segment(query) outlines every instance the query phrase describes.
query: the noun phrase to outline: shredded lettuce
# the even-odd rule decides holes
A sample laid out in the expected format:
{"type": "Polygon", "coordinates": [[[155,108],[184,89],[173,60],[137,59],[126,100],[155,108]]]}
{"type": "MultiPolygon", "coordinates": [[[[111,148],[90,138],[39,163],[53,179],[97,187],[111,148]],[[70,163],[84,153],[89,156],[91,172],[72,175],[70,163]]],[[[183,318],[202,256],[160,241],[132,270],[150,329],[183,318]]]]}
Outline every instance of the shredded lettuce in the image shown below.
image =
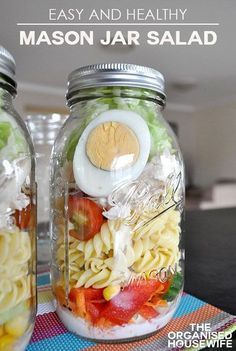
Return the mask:
{"type": "Polygon", "coordinates": [[[5,159],[9,161],[13,160],[22,155],[28,152],[27,144],[25,139],[17,124],[10,115],[5,112],[0,112],[0,161],[5,159]]]}
{"type": "Polygon", "coordinates": [[[83,120],[79,127],[73,130],[65,146],[66,158],[68,161],[72,161],[76,146],[83,131],[90,122],[92,120],[100,113],[107,110],[118,109],[136,112],[138,114],[146,120],[151,136],[151,142],[150,159],[158,153],[162,153],[164,149],[172,151],[172,140],[168,133],[166,125],[158,116],[159,112],[157,106],[150,98],[153,98],[153,92],[145,89],[136,89],[113,87],[106,87],[108,88],[88,89],[90,94],[94,94],[94,99],[81,104],[80,109],[80,114],[83,120]],[[134,96],[130,96],[130,92],[133,92],[134,96]],[[96,97],[102,94],[105,96],[103,97],[96,97]]]}
{"type": "Polygon", "coordinates": [[[8,122],[0,122],[0,150],[6,145],[11,132],[11,124],[8,122]]]}

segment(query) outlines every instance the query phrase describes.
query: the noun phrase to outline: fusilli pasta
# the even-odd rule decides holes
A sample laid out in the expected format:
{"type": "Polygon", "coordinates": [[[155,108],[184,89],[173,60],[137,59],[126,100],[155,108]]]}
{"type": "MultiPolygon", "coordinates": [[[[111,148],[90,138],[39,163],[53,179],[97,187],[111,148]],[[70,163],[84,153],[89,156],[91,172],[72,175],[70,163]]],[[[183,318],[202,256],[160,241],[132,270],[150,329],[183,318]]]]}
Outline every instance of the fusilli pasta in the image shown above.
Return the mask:
{"type": "Polygon", "coordinates": [[[30,297],[30,277],[28,274],[29,267],[28,266],[28,262],[31,256],[31,245],[29,236],[27,232],[19,231],[19,229],[15,227],[13,232],[4,228],[0,230],[0,305],[0,313],[5,311],[30,297]]]}
{"type": "MultiPolygon", "coordinates": [[[[174,207],[160,213],[164,209],[159,209],[150,213],[143,213],[138,216],[135,224],[129,226],[120,220],[109,220],[102,225],[100,232],[96,234],[93,238],[87,241],[80,241],[69,236],[69,279],[72,286],[89,288],[87,287],[102,288],[114,284],[124,284],[129,278],[131,274],[148,273],[153,270],[157,271],[166,268],[173,267],[179,261],[179,256],[180,214],[174,207]]],[[[65,269],[65,243],[61,242],[58,249],[57,256],[59,266],[63,274],[65,269]]]]}

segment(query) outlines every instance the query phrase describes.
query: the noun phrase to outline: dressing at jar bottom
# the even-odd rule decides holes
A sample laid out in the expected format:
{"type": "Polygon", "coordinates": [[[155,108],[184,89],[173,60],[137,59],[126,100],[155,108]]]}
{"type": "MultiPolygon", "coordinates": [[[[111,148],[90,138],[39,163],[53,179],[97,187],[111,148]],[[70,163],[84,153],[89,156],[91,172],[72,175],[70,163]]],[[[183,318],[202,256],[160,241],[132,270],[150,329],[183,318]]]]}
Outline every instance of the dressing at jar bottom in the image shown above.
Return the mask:
{"type": "Polygon", "coordinates": [[[123,342],[128,341],[125,339],[132,339],[134,340],[140,337],[148,336],[153,333],[157,332],[167,324],[171,319],[179,304],[181,295],[166,308],[159,308],[159,315],[149,321],[146,320],[140,316],[138,316],[134,323],[127,324],[123,326],[115,326],[112,328],[101,328],[93,326],[82,318],[73,316],[69,310],[61,306],[58,302],[56,309],[58,315],[61,320],[68,330],[82,337],[92,340],[103,342],[110,342],[114,341],[123,342]]]}

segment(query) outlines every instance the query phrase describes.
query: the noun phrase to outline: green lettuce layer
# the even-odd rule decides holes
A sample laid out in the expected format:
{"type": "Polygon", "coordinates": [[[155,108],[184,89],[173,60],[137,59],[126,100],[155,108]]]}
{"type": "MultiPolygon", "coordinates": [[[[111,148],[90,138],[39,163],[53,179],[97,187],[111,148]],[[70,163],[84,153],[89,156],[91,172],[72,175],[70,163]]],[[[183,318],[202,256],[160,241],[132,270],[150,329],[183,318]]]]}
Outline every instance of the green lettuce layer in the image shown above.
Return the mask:
{"type": "MultiPolygon", "coordinates": [[[[100,94],[113,94],[112,96],[104,97],[98,97],[94,96],[94,99],[90,100],[81,104],[79,112],[82,119],[82,124],[72,132],[65,148],[66,156],[67,161],[72,161],[75,149],[82,134],[87,125],[103,111],[117,109],[135,112],[145,119],[151,135],[151,144],[150,159],[157,153],[161,153],[165,149],[172,150],[172,142],[171,138],[168,134],[165,123],[162,123],[158,116],[159,112],[155,102],[150,100],[153,96],[154,93],[150,91],[142,89],[137,89],[132,93],[136,96],[131,97],[127,97],[126,92],[131,90],[124,88],[119,88],[106,88],[98,89],[100,94]]],[[[96,89],[89,89],[89,95],[93,92],[96,93],[96,89]]]]}

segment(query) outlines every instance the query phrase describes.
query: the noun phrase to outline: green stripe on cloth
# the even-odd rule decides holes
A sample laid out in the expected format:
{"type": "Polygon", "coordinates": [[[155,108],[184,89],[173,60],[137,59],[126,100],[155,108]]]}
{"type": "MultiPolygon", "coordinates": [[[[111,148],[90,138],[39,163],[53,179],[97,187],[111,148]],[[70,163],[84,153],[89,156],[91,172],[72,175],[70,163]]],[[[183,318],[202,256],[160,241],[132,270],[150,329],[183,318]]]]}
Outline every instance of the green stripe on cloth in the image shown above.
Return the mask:
{"type": "Polygon", "coordinates": [[[53,299],[53,295],[51,290],[49,287],[49,290],[41,291],[38,292],[38,303],[41,304],[51,302],[53,299]]]}

